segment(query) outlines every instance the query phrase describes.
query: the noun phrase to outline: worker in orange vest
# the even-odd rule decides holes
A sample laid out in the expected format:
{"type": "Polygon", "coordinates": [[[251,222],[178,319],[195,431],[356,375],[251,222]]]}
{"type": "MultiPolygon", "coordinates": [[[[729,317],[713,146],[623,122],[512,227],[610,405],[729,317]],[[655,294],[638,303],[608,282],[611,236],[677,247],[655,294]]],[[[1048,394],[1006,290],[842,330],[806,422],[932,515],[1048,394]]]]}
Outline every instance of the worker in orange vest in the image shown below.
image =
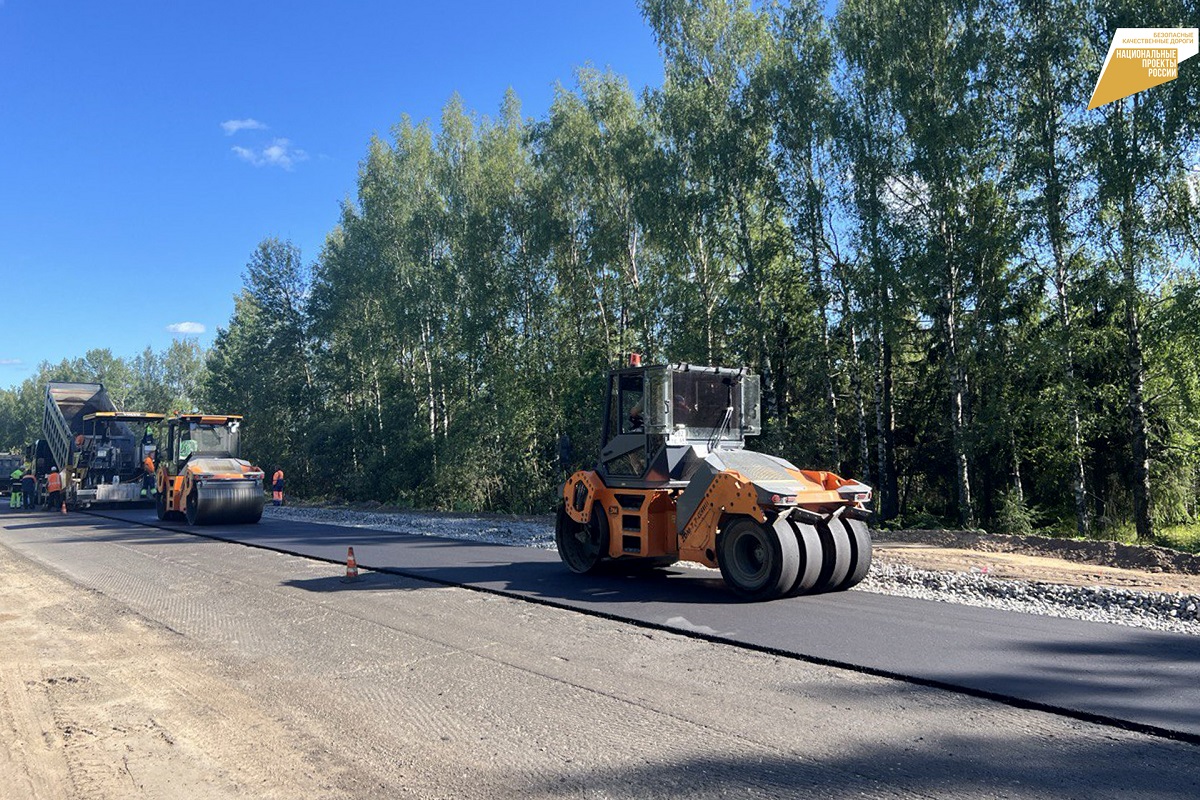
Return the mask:
{"type": "Polygon", "coordinates": [[[282,469],[277,469],[274,474],[272,479],[273,501],[273,506],[282,506],[284,497],[284,473],[282,469]]]}
{"type": "Polygon", "coordinates": [[[47,483],[46,487],[48,496],[47,505],[47,510],[55,510],[60,507],[64,507],[62,478],[56,466],[52,466],[47,478],[47,483]]]}
{"type": "Polygon", "coordinates": [[[156,484],[155,470],[154,461],[151,455],[147,454],[143,461],[143,469],[144,473],[143,480],[143,487],[141,491],[142,496],[149,496],[153,494],[156,484]]]}

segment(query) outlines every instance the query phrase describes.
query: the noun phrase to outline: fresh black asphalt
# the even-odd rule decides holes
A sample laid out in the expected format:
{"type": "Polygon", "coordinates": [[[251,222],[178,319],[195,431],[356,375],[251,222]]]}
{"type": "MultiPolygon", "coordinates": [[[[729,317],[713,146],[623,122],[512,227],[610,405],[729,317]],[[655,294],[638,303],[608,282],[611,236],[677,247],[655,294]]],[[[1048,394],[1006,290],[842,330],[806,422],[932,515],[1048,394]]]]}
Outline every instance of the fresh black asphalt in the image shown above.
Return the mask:
{"type": "MultiPolygon", "coordinates": [[[[189,527],[183,523],[159,522],[151,511],[100,512],[110,518],[341,563],[352,546],[360,567],[444,584],[474,588],[774,653],[952,689],[1028,707],[1200,743],[1200,637],[853,591],[756,603],[740,602],[713,573],[674,567],[656,571],[616,570],[585,576],[571,574],[551,551],[349,527],[266,519],[255,525],[189,527]]],[[[313,590],[370,590],[373,584],[367,575],[357,582],[325,581],[313,590]]]]}

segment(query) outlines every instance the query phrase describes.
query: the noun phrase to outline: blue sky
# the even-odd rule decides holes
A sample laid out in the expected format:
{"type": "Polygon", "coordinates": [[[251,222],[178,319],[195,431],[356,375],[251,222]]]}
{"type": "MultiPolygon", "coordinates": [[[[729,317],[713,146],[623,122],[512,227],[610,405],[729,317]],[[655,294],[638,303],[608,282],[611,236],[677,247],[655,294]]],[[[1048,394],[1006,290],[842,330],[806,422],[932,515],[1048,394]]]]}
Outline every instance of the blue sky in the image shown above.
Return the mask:
{"type": "Polygon", "coordinates": [[[373,132],[385,135],[403,114],[434,121],[454,91],[476,112],[495,115],[507,87],[517,91],[527,116],[544,116],[558,81],[571,86],[574,68],[587,63],[625,75],[635,89],[662,84],[662,67],[655,43],[633,0],[443,0],[439,3],[362,0],[261,1],[184,3],[159,0],[0,0],[0,273],[3,283],[0,389],[16,385],[31,375],[40,361],[79,357],[91,348],[108,347],[117,356],[132,357],[148,346],[162,351],[185,322],[204,327],[196,336],[206,347],[229,318],[244,266],[258,242],[269,235],[293,241],[310,263],[338,218],[339,202],[354,195],[357,167],[373,132]]]}

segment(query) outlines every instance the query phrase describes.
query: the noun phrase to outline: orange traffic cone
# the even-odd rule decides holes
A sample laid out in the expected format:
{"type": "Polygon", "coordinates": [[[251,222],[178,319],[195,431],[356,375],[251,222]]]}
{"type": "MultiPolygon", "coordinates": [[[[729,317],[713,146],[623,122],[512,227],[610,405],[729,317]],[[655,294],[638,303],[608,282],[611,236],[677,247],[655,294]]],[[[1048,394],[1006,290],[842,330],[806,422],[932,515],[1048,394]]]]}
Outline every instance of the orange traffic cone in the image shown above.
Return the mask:
{"type": "Polygon", "coordinates": [[[61,507],[61,513],[63,514],[67,514],[67,507],[64,498],[64,500],[61,507]]]}
{"type": "Polygon", "coordinates": [[[356,580],[359,575],[356,559],[354,554],[353,547],[349,547],[347,558],[345,580],[350,581],[356,580]]]}

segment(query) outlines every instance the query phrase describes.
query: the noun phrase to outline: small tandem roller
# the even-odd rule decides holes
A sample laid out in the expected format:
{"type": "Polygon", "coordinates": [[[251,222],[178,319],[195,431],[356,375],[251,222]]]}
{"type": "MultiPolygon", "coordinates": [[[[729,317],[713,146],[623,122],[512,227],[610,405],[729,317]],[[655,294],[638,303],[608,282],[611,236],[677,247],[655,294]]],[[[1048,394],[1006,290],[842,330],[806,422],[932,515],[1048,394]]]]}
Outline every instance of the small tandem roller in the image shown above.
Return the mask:
{"type": "Polygon", "coordinates": [[[160,520],[183,516],[189,525],[255,523],[262,517],[265,498],[263,488],[264,472],[240,458],[240,429],[242,416],[186,414],[169,419],[165,446],[161,449],[156,471],[157,515],[160,520]]]}
{"type": "Polygon", "coordinates": [[[760,433],[759,379],[745,370],[686,365],[643,367],[635,356],[629,368],[610,372],[600,459],[593,470],[576,471],[564,484],[555,533],[560,559],[575,573],[588,573],[607,559],[629,559],[665,564],[681,559],[719,568],[726,583],[741,597],[752,600],[848,589],[864,579],[871,565],[872,545],[867,525],[872,488],[825,471],[802,470],[782,458],[743,449],[746,436],[760,433]]]}

